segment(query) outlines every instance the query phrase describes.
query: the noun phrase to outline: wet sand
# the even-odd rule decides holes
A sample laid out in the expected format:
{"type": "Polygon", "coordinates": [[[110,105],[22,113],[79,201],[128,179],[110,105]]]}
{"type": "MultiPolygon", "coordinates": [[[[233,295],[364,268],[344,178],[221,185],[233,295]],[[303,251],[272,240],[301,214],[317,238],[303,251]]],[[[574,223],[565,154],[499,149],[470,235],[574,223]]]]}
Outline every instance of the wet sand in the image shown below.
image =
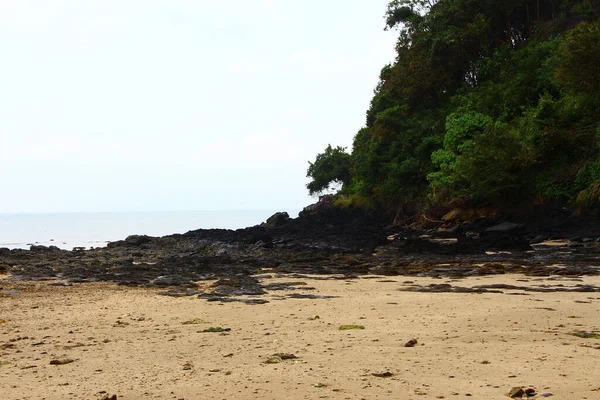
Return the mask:
{"type": "MultiPolygon", "coordinates": [[[[124,399],[406,399],[464,398],[501,399],[514,387],[534,388],[539,395],[551,393],[555,399],[600,399],[600,375],[596,364],[600,356],[600,338],[570,336],[577,331],[600,332],[600,293],[543,293],[506,290],[502,293],[424,293],[399,291],[407,286],[446,283],[465,287],[499,283],[534,287],[541,284],[600,285],[600,276],[554,280],[513,275],[494,275],[456,280],[431,278],[366,276],[348,281],[285,277],[264,279],[262,283],[301,282],[316,289],[300,293],[337,297],[296,299],[287,297],[288,291],[272,291],[262,297],[270,302],[262,305],[210,302],[195,296],[177,298],[158,295],[159,289],[130,288],[106,283],[51,286],[50,282],[16,282],[0,275],[0,392],[5,399],[96,399],[115,394],[124,399]],[[298,358],[286,360],[271,357],[277,353],[291,353],[298,358]],[[344,324],[363,325],[364,329],[338,330],[344,324]],[[225,332],[201,332],[212,327],[231,328],[225,332]],[[412,338],[418,340],[415,347],[403,347],[412,338]],[[387,372],[392,376],[380,377],[372,375],[387,372]],[[60,366],[50,362],[73,361],[60,366]]],[[[213,283],[205,280],[200,289],[213,283]]]]}

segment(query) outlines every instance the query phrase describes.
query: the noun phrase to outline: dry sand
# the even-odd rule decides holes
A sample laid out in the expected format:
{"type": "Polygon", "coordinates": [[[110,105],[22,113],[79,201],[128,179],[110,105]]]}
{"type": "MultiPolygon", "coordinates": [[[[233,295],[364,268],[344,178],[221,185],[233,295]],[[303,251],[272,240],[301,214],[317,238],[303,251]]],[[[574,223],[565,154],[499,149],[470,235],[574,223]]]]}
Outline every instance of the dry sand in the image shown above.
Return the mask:
{"type": "MultiPolygon", "coordinates": [[[[553,393],[553,399],[600,399],[600,340],[567,335],[577,330],[600,331],[600,293],[531,293],[527,296],[500,294],[416,293],[399,291],[407,280],[420,284],[443,283],[446,279],[371,276],[352,280],[270,279],[266,282],[302,280],[317,290],[302,292],[340,297],[324,299],[292,299],[280,297],[287,292],[272,292],[263,297],[271,301],[263,305],[209,302],[195,297],[175,298],[157,295],[158,290],[129,288],[108,284],[80,284],[69,287],[50,286],[47,282],[13,282],[5,279],[0,298],[0,399],[98,399],[107,394],[117,394],[120,399],[455,399],[463,398],[500,399],[514,386],[532,386],[541,394],[553,393]],[[274,353],[294,353],[298,358],[273,364],[264,363],[274,353]],[[339,331],[341,324],[364,324],[365,330],[339,331]],[[224,333],[200,333],[204,329],[220,326],[232,329],[224,333]],[[50,365],[51,360],[74,359],[66,365],[50,365]],[[413,337],[419,342],[414,348],[403,347],[413,337]],[[380,378],[371,373],[392,372],[392,377],[380,378]],[[21,293],[10,292],[17,287],[21,293]]],[[[485,283],[504,283],[533,286],[548,283],[546,279],[509,275],[462,279],[458,285],[469,286],[485,283]]],[[[600,277],[585,277],[580,281],[567,280],[551,283],[600,285],[600,277]]]]}

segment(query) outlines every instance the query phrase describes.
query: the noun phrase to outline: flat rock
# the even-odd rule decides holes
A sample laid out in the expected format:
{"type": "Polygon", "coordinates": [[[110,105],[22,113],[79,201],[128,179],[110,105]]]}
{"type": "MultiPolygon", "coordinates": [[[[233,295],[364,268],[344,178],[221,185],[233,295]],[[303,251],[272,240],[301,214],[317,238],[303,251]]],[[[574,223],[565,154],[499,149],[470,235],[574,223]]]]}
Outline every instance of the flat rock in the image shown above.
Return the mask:
{"type": "Polygon", "coordinates": [[[523,225],[515,223],[509,222],[505,222],[498,224],[485,229],[485,232],[506,232],[514,230],[522,227],[523,225]]]}

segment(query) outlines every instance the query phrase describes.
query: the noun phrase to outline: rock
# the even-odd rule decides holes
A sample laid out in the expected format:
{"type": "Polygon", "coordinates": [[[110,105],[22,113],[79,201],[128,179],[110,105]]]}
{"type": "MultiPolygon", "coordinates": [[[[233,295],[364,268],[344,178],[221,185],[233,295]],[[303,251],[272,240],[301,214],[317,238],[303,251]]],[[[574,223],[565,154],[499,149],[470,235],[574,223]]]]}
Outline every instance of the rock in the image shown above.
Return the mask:
{"type": "Polygon", "coordinates": [[[107,394],[103,396],[100,400],[117,400],[118,398],[116,394],[114,394],[111,396],[110,396],[107,394]]]}
{"type": "Polygon", "coordinates": [[[286,223],[290,218],[288,213],[286,212],[277,212],[267,219],[267,220],[262,226],[269,228],[273,228],[285,225],[286,223]]]}
{"type": "Polygon", "coordinates": [[[131,235],[127,237],[126,237],[124,241],[126,245],[133,246],[140,246],[140,245],[149,243],[153,238],[149,236],[145,235],[131,235]]]}
{"type": "Polygon", "coordinates": [[[278,357],[282,359],[283,360],[295,359],[298,358],[297,356],[291,353],[277,353],[272,355],[274,356],[272,357],[278,357]]]}
{"type": "Polygon", "coordinates": [[[384,371],[386,372],[377,372],[370,374],[376,377],[379,377],[384,378],[393,376],[393,373],[388,371],[384,371]]]}
{"type": "Polygon", "coordinates": [[[30,248],[30,252],[41,253],[60,251],[61,251],[61,249],[55,246],[49,246],[49,247],[41,245],[31,245],[30,248]]]}
{"type": "Polygon", "coordinates": [[[269,301],[265,299],[261,299],[233,298],[223,297],[208,295],[200,295],[199,298],[205,298],[209,302],[217,302],[228,303],[239,302],[250,305],[257,305],[269,303],[269,301]]]}
{"type": "Polygon", "coordinates": [[[252,295],[261,295],[266,293],[255,278],[249,275],[241,274],[220,279],[212,285],[215,289],[213,294],[219,296],[229,296],[252,295]]]}
{"type": "Polygon", "coordinates": [[[540,394],[541,397],[549,397],[553,396],[553,394],[549,392],[544,393],[540,394]]]}
{"type": "Polygon", "coordinates": [[[515,223],[509,222],[503,222],[503,223],[496,225],[493,226],[486,229],[485,228],[485,232],[506,232],[514,230],[523,227],[523,225],[515,223]]]}
{"type": "Polygon", "coordinates": [[[287,295],[288,298],[299,299],[325,299],[338,298],[341,296],[325,295],[317,295],[309,294],[294,293],[287,295]]]}
{"type": "Polygon", "coordinates": [[[410,340],[404,344],[404,347],[413,347],[418,343],[416,339],[415,340],[414,338],[410,340]]]}
{"type": "Polygon", "coordinates": [[[524,396],[525,395],[525,391],[520,387],[513,387],[509,392],[507,395],[508,397],[513,398],[520,398],[524,396]]]}
{"type": "Polygon", "coordinates": [[[275,364],[283,362],[283,361],[284,360],[279,357],[270,357],[263,363],[268,364],[275,364]]]}
{"type": "Polygon", "coordinates": [[[525,390],[525,394],[529,397],[531,397],[536,395],[536,390],[532,388],[529,388],[525,390]]]}
{"type": "Polygon", "coordinates": [[[63,359],[55,359],[50,361],[50,365],[63,365],[71,363],[73,363],[75,360],[67,358],[63,359]]]}
{"type": "Polygon", "coordinates": [[[187,278],[181,275],[162,275],[164,276],[159,276],[151,281],[152,285],[161,287],[174,286],[198,286],[194,282],[187,278]]]}
{"type": "Polygon", "coordinates": [[[333,207],[333,201],[334,195],[325,195],[319,197],[319,201],[316,203],[308,206],[303,209],[299,214],[300,217],[304,217],[321,213],[330,209],[333,207]]]}
{"type": "Polygon", "coordinates": [[[203,333],[214,333],[223,332],[227,332],[231,331],[231,328],[214,327],[210,327],[201,331],[203,333]]]}

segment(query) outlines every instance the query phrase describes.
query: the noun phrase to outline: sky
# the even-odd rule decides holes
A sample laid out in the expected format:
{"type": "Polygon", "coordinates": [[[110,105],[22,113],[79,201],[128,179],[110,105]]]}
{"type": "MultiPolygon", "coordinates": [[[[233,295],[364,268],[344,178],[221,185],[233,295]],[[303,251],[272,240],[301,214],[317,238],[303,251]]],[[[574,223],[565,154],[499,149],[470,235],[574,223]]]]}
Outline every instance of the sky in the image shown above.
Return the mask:
{"type": "Polygon", "coordinates": [[[297,209],[314,202],[305,189],[307,164],[329,144],[351,148],[353,135],[361,128],[382,66],[393,61],[397,32],[385,32],[383,16],[388,0],[24,0],[0,0],[0,213],[253,209],[297,209]]]}

